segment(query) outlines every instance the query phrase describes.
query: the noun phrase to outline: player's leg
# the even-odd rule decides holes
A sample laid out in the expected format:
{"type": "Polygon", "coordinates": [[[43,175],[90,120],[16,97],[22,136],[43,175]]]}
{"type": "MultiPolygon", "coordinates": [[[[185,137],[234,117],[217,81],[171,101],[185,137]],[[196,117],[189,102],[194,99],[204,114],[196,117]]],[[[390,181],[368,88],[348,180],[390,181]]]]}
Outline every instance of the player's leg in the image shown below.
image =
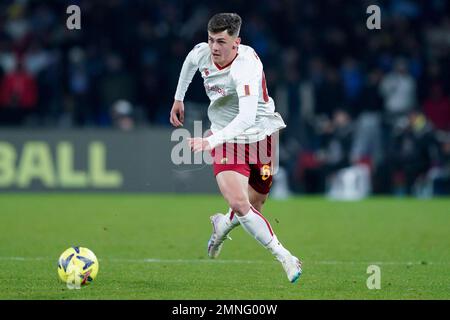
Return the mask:
{"type": "MultiPolygon", "coordinates": [[[[282,245],[273,231],[269,223],[261,214],[261,210],[263,205],[267,199],[272,183],[272,177],[271,173],[267,171],[266,165],[256,164],[251,166],[251,172],[249,178],[249,184],[248,188],[249,198],[253,205],[251,210],[263,219],[264,219],[272,234],[272,240],[267,244],[262,243],[281,263],[287,275],[288,279],[292,282],[296,282],[302,273],[301,262],[298,258],[294,256],[282,245]]],[[[245,230],[245,226],[241,218],[239,219],[245,230]]]]}
{"type": "Polygon", "coordinates": [[[248,210],[250,206],[247,189],[248,182],[248,178],[245,174],[245,172],[241,173],[229,170],[217,172],[216,178],[221,192],[225,199],[229,205],[229,212],[225,215],[219,213],[210,217],[213,228],[213,232],[208,242],[208,254],[210,258],[216,258],[220,253],[224,241],[228,238],[230,239],[229,234],[233,228],[240,224],[237,211],[248,210]]]}
{"type": "Polygon", "coordinates": [[[241,173],[234,171],[230,170],[228,171],[223,171],[217,174],[216,179],[220,190],[223,196],[229,205],[229,206],[237,216],[243,216],[249,211],[251,206],[248,195],[248,184],[249,178],[241,173]]]}
{"type": "MultiPolygon", "coordinates": [[[[217,258],[221,250],[225,239],[232,239],[229,235],[234,228],[240,225],[239,219],[237,218],[237,214],[229,207],[227,214],[217,213],[210,217],[211,222],[213,226],[213,233],[208,244],[208,255],[212,258],[217,258]]],[[[262,207],[268,196],[268,194],[261,194],[257,192],[249,185],[248,190],[250,204],[256,209],[261,212],[262,207]]]]}
{"type": "Polygon", "coordinates": [[[248,185],[248,189],[249,199],[251,204],[257,211],[261,212],[262,210],[262,208],[267,199],[269,194],[263,194],[258,192],[250,185],[248,185]]]}
{"type": "MultiPolygon", "coordinates": [[[[208,243],[208,255],[212,258],[216,258],[220,252],[224,241],[232,229],[236,226],[241,223],[239,218],[251,213],[251,217],[245,220],[249,220],[246,230],[252,228],[251,234],[264,245],[271,241],[272,237],[270,226],[264,218],[255,216],[252,205],[249,198],[249,189],[247,172],[240,167],[233,167],[234,171],[230,166],[229,170],[221,171],[217,173],[216,178],[220,191],[229,205],[230,218],[218,213],[210,218],[213,226],[213,232],[208,243]],[[252,221],[256,219],[256,224],[252,221]]],[[[264,199],[261,199],[266,196],[256,193],[253,193],[255,204],[260,208],[264,199]]]]}
{"type": "MultiPolygon", "coordinates": [[[[262,211],[262,207],[268,197],[268,194],[261,194],[257,192],[249,185],[248,188],[248,192],[250,204],[257,210],[261,212],[262,211]]],[[[236,214],[235,213],[230,207],[227,212],[224,216],[227,220],[229,223],[230,227],[231,227],[229,231],[230,231],[240,224],[236,214]]],[[[218,213],[217,215],[223,215],[219,213],[218,213]]]]}
{"type": "MultiPolygon", "coordinates": [[[[237,176],[232,180],[224,184],[228,187],[223,186],[223,195],[229,204],[232,198],[228,194],[230,189],[240,190],[240,193],[246,197],[248,203],[248,193],[245,192],[248,184],[248,177],[250,174],[250,168],[243,160],[243,163],[237,163],[237,157],[244,155],[245,149],[235,144],[224,144],[213,149],[211,154],[213,158],[213,170],[216,177],[223,172],[232,172],[225,175],[237,176]]],[[[230,205],[228,212],[226,214],[218,213],[210,217],[213,228],[212,234],[208,242],[208,254],[210,258],[216,258],[219,254],[223,245],[224,240],[228,238],[230,239],[229,234],[234,228],[240,224],[235,211],[230,205]]],[[[221,181],[225,178],[221,178],[221,181]]]]}
{"type": "MultiPolygon", "coordinates": [[[[271,164],[265,165],[259,163],[254,165],[233,165],[221,160],[226,158],[220,155],[212,153],[216,158],[214,164],[214,171],[218,185],[222,194],[230,206],[230,217],[237,218],[242,227],[272,253],[282,264],[290,281],[295,282],[301,274],[301,265],[300,261],[281,245],[274,234],[269,222],[263,217],[259,210],[267,198],[272,182],[272,178],[270,170],[271,164]],[[251,203],[254,203],[258,209],[254,208],[251,203]]],[[[225,219],[223,214],[218,214],[212,217],[213,233],[208,243],[208,253],[211,258],[217,257],[226,238],[230,230],[238,224],[232,224],[230,219],[225,219]]],[[[227,154],[226,159],[232,159],[233,154],[227,154]]]]}
{"type": "Polygon", "coordinates": [[[231,228],[227,231],[229,232],[237,226],[239,225],[239,221],[237,218],[237,216],[234,211],[230,208],[228,208],[228,210],[226,214],[224,216],[226,220],[227,218],[228,223],[230,227],[231,228]]]}
{"type": "MultiPolygon", "coordinates": [[[[268,197],[268,194],[261,194],[257,192],[249,185],[248,188],[249,199],[250,203],[254,208],[260,212],[262,211],[262,207],[268,197]]],[[[231,231],[233,229],[240,224],[236,214],[235,213],[231,208],[228,208],[228,212],[224,215],[220,213],[215,214],[218,215],[223,215],[228,223],[230,228],[229,229],[227,233],[231,231]]],[[[215,216],[211,217],[212,218],[215,216]]]]}
{"type": "MultiPolygon", "coordinates": [[[[232,171],[226,171],[219,173],[216,177],[220,191],[231,208],[236,214],[242,227],[260,243],[272,253],[283,265],[288,277],[291,282],[295,282],[301,274],[300,261],[281,245],[273,231],[270,224],[259,211],[254,208],[250,203],[248,192],[248,178],[242,174],[232,171]]],[[[257,197],[261,199],[265,196],[261,194],[257,197]]]]}

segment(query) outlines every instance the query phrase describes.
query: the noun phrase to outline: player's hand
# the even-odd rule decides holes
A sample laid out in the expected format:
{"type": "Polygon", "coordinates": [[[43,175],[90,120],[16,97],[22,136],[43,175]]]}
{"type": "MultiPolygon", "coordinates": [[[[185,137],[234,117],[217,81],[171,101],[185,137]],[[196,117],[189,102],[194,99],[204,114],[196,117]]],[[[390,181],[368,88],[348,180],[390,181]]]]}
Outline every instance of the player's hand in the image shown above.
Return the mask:
{"type": "Polygon", "coordinates": [[[183,126],[184,118],[184,103],[181,101],[175,100],[172,107],[170,114],[170,122],[173,126],[178,127],[183,126]]]}
{"type": "Polygon", "coordinates": [[[211,150],[211,147],[209,143],[206,139],[200,138],[188,138],[188,143],[191,149],[194,153],[202,151],[206,151],[211,150]]]}

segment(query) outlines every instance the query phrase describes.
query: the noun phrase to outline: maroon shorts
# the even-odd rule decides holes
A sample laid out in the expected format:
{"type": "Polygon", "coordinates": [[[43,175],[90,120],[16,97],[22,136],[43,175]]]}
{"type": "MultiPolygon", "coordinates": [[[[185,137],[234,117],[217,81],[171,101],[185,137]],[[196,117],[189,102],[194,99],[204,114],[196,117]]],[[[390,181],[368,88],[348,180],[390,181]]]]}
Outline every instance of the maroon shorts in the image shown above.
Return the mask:
{"type": "Polygon", "coordinates": [[[256,192],[263,194],[268,194],[272,183],[272,167],[273,163],[272,158],[272,137],[267,135],[266,139],[253,143],[247,144],[225,143],[214,148],[211,153],[213,160],[213,168],[215,177],[221,172],[226,171],[235,171],[249,178],[249,184],[256,192]]]}

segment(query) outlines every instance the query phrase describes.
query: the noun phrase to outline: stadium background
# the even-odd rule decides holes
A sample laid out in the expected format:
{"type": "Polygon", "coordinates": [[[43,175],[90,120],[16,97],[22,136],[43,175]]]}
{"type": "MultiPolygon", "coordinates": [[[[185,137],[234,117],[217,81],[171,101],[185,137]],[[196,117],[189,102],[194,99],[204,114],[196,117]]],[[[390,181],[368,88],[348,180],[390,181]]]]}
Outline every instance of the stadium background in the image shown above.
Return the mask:
{"type": "MultiPolygon", "coordinates": [[[[442,299],[449,299],[449,227],[450,108],[449,104],[450,36],[449,1],[441,0],[352,1],[348,0],[294,1],[151,1],[145,0],[75,1],[1,0],[0,5],[0,269],[0,299],[442,299]],[[280,137],[280,169],[263,212],[284,245],[303,260],[305,270],[299,285],[291,285],[277,262],[242,230],[235,230],[218,260],[207,259],[205,247],[212,228],[208,216],[228,209],[218,191],[209,165],[175,165],[170,158],[179,141],[171,141],[172,130],[168,118],[178,77],[184,57],[195,44],[206,40],[206,23],[213,13],[227,11],[237,12],[243,17],[242,40],[256,49],[265,66],[269,92],[288,125],[280,137]],[[57,279],[56,260],[65,249],[75,245],[91,248],[100,260],[100,272],[94,284],[85,290],[69,290],[57,279]],[[81,30],[67,30],[67,5],[78,4],[81,9],[81,30]],[[366,8],[374,3],[381,7],[381,30],[368,30],[366,8]],[[373,265],[381,267],[381,290],[369,290],[367,267],[373,265]],[[377,195],[357,202],[331,201],[321,195],[325,193],[335,198],[358,199],[371,193],[377,195]]],[[[200,77],[196,76],[187,96],[185,128],[193,132],[193,121],[203,119],[205,130],[207,101],[200,77]]]]}
{"type": "MultiPolygon", "coordinates": [[[[0,19],[0,128],[14,128],[18,134],[32,130],[46,130],[50,136],[79,145],[74,151],[74,166],[84,169],[83,156],[95,134],[83,139],[85,129],[127,131],[127,135],[148,130],[149,140],[160,142],[155,145],[171,144],[168,117],[181,65],[188,51],[197,43],[206,40],[205,25],[214,12],[233,10],[240,13],[244,20],[241,35],[244,43],[254,47],[264,62],[269,91],[288,126],[281,135],[280,164],[283,169],[282,182],[293,193],[322,193],[329,191],[331,180],[341,169],[363,163],[370,171],[372,193],[427,196],[449,194],[450,126],[449,70],[450,66],[450,22],[448,1],[392,1],[261,1],[231,1],[226,4],[212,4],[207,1],[31,1],[2,1],[0,19]],[[381,7],[381,30],[368,30],[366,7],[375,3],[381,7]],[[81,7],[81,30],[68,30],[66,8],[71,3],[81,7]],[[152,138],[152,130],[168,131],[165,138],[152,138]],[[79,130],[80,134],[67,134],[67,130],[79,130]]],[[[172,185],[153,185],[154,175],[134,181],[132,189],[125,186],[120,190],[161,191],[184,191],[174,186],[184,185],[186,191],[216,192],[209,168],[198,168],[194,173],[204,181],[204,187],[189,182],[193,176],[188,167],[174,168],[166,156],[167,150],[162,147],[139,157],[145,163],[158,162],[158,171],[171,177],[172,185]]],[[[186,99],[187,129],[191,128],[193,120],[208,122],[206,117],[207,99],[197,74],[186,99]]],[[[31,188],[58,189],[57,183],[49,183],[37,174],[21,184],[4,176],[3,188],[10,190],[31,188]]],[[[20,159],[27,141],[13,134],[7,142],[15,149],[14,154],[3,152],[17,160],[16,175],[20,175],[20,159]]],[[[47,148],[57,167],[59,162],[56,141],[47,148]]],[[[122,147],[110,143],[105,147],[107,153],[122,147]]],[[[83,189],[82,185],[73,183],[65,188],[83,189]]],[[[133,153],[141,147],[136,144],[126,152],[133,153]]],[[[115,157],[106,154],[106,162],[115,157]]],[[[62,180],[56,171],[54,180],[62,180]]]]}
{"type": "MultiPolygon", "coordinates": [[[[450,128],[449,75],[445,70],[450,70],[450,21],[447,1],[262,1],[256,5],[251,1],[232,1],[220,5],[202,1],[114,1],[2,1],[0,27],[0,124],[2,128],[11,127],[21,132],[38,129],[52,130],[48,135],[64,137],[66,130],[108,129],[131,132],[146,130],[152,140],[152,130],[169,128],[168,116],[181,65],[187,52],[197,43],[205,40],[205,25],[214,12],[233,10],[240,13],[244,21],[241,34],[244,43],[253,46],[264,62],[270,94],[288,125],[281,136],[280,161],[283,170],[283,185],[288,185],[291,193],[325,193],[330,187],[330,180],[340,169],[364,163],[370,170],[372,192],[398,195],[413,194],[418,195],[449,194],[450,128]],[[82,30],[68,30],[66,9],[69,4],[78,4],[81,9],[82,30]],[[372,3],[381,7],[381,30],[368,30],[366,9],[372,3]]],[[[198,168],[195,174],[205,180],[203,188],[191,183],[192,175],[187,167],[179,171],[168,164],[156,171],[172,177],[172,187],[152,185],[153,177],[134,182],[134,187],[121,190],[162,191],[184,191],[175,186],[184,185],[185,190],[207,192],[215,189],[208,168],[198,168]]],[[[197,74],[186,99],[187,129],[195,119],[208,122],[206,116],[207,101],[200,78],[197,74]]],[[[20,188],[13,178],[4,178],[3,188],[10,190],[27,188],[56,189],[55,183],[46,184],[45,179],[33,175],[20,188]]],[[[13,145],[18,174],[25,141],[13,137],[8,142],[13,145]]],[[[164,163],[164,149],[154,149],[152,153],[140,158],[150,164],[156,156],[164,163]]],[[[48,145],[52,158],[57,158],[56,145],[48,145]]],[[[74,167],[86,167],[82,160],[74,160],[74,167]]],[[[72,153],[84,153],[87,146],[82,145],[72,153]]],[[[158,139],[160,145],[171,143],[168,139],[158,139]]],[[[108,145],[107,151],[122,147],[108,145]]],[[[68,134],[76,141],[79,134],[68,134]]],[[[75,183],[72,188],[83,188],[75,183]]]]}

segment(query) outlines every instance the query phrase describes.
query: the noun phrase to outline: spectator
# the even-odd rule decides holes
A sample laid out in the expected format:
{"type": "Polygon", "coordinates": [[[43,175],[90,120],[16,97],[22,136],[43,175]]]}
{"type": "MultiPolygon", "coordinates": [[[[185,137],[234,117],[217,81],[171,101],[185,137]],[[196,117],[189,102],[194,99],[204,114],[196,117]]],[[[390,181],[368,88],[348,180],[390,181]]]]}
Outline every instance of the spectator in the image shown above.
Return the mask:
{"type": "Polygon", "coordinates": [[[437,130],[450,131],[450,97],[445,95],[443,89],[439,84],[436,84],[431,87],[429,96],[426,99],[423,106],[423,110],[425,114],[437,130]]]}
{"type": "Polygon", "coordinates": [[[106,72],[100,83],[101,107],[98,120],[100,125],[108,125],[109,121],[109,107],[118,100],[124,99],[128,101],[134,101],[135,97],[135,88],[134,81],[131,75],[123,65],[123,59],[117,54],[110,53],[106,60],[106,72]]]}
{"type": "Polygon", "coordinates": [[[315,153],[303,152],[300,157],[300,170],[299,175],[301,180],[302,179],[307,191],[312,192],[325,192],[327,181],[336,171],[351,165],[350,154],[352,146],[354,127],[349,115],[344,109],[338,109],[333,114],[332,121],[324,123],[319,132],[321,142],[321,146],[315,153]]]}
{"type": "Polygon", "coordinates": [[[346,102],[350,107],[350,112],[352,117],[355,117],[357,112],[356,108],[356,104],[362,89],[363,85],[363,77],[360,70],[358,65],[354,58],[346,58],[341,69],[341,77],[343,82],[346,102]]]}
{"type": "Polygon", "coordinates": [[[381,114],[383,109],[382,102],[382,98],[379,92],[379,88],[382,75],[381,71],[377,69],[373,69],[369,74],[365,84],[362,90],[361,96],[358,102],[359,117],[355,120],[355,138],[352,150],[352,160],[355,162],[365,162],[376,167],[382,161],[384,151],[383,151],[381,114]]]}
{"type": "Polygon", "coordinates": [[[324,133],[323,138],[323,148],[318,155],[319,160],[322,162],[324,175],[327,176],[338,170],[350,165],[350,152],[352,147],[354,127],[350,116],[344,109],[339,109],[334,112],[330,130],[324,133]]]}
{"type": "Polygon", "coordinates": [[[94,117],[89,94],[91,84],[87,69],[85,53],[83,49],[77,47],[69,50],[69,68],[68,81],[69,89],[73,110],[71,110],[72,116],[71,122],[78,126],[88,125],[93,123],[94,117]]]}
{"type": "Polygon", "coordinates": [[[450,194],[450,136],[443,138],[440,145],[440,151],[439,163],[435,166],[429,170],[422,184],[419,184],[417,189],[418,195],[428,197],[435,195],[446,195],[450,194]]]}
{"type": "Polygon", "coordinates": [[[432,173],[436,172],[434,178],[433,195],[446,195],[450,194],[450,137],[446,137],[448,138],[441,143],[441,148],[440,163],[437,169],[432,173]]]}
{"type": "Polygon", "coordinates": [[[3,123],[15,125],[22,124],[26,117],[30,115],[35,109],[38,95],[37,88],[36,79],[23,68],[23,64],[19,62],[15,70],[5,75],[0,85],[0,108],[2,116],[0,117],[3,123]]]}
{"type": "Polygon", "coordinates": [[[394,123],[414,108],[416,103],[416,83],[414,79],[410,74],[407,68],[406,60],[400,59],[395,62],[394,70],[386,75],[382,80],[381,85],[381,93],[384,99],[384,104],[387,118],[394,122],[394,123]]]}
{"type": "Polygon", "coordinates": [[[124,100],[119,100],[112,105],[111,112],[111,117],[113,121],[113,126],[118,129],[122,131],[128,131],[133,130],[135,126],[135,122],[133,116],[133,106],[128,101],[124,100]]]}
{"type": "MultiPolygon", "coordinates": [[[[450,53],[450,19],[446,13],[450,11],[450,1],[422,1],[416,5],[413,0],[379,1],[383,12],[382,30],[368,30],[360,20],[368,2],[335,1],[284,1],[264,0],[258,2],[255,10],[255,1],[232,1],[232,9],[245,18],[241,34],[243,44],[251,45],[263,59],[269,92],[288,125],[282,136],[283,161],[292,179],[302,170],[310,175],[299,175],[299,181],[307,187],[298,191],[317,191],[322,189],[323,171],[327,166],[332,169],[337,150],[351,149],[347,163],[368,162],[379,177],[390,177],[382,171],[385,166],[390,170],[395,162],[404,176],[409,175],[401,165],[406,160],[405,141],[411,140],[417,154],[425,154],[422,139],[412,127],[407,115],[419,105],[431,124],[438,130],[449,131],[450,53]],[[347,131],[338,128],[337,122],[347,122],[352,129],[347,131]],[[389,123],[385,129],[382,115],[389,123]],[[345,117],[337,109],[345,109],[345,117]]],[[[204,0],[126,1],[78,1],[82,11],[82,30],[69,31],[60,18],[67,6],[63,1],[11,1],[0,1],[0,124],[5,125],[21,125],[30,112],[35,112],[41,126],[109,126],[119,128],[134,127],[135,123],[167,126],[167,106],[171,101],[181,65],[187,53],[195,44],[207,40],[205,29],[208,17],[231,6],[204,0]],[[110,111],[118,100],[127,100],[133,108],[131,119],[110,111]],[[18,71],[18,60],[22,61],[24,70],[18,71]]],[[[198,119],[194,111],[207,109],[208,100],[204,94],[202,78],[197,75],[193,80],[185,102],[189,110],[186,119],[198,119]]],[[[383,183],[386,191],[392,186],[383,183]]]]}
{"type": "Polygon", "coordinates": [[[316,88],[315,95],[316,106],[315,107],[315,115],[325,115],[331,119],[335,110],[335,109],[344,107],[344,90],[338,74],[337,70],[331,67],[330,66],[326,72],[326,76],[324,81],[319,84],[316,88]]]}
{"type": "Polygon", "coordinates": [[[419,110],[412,110],[408,116],[408,121],[405,127],[399,128],[395,133],[390,149],[388,163],[391,170],[390,176],[393,181],[394,192],[399,195],[408,194],[412,194],[414,184],[418,182],[418,179],[423,179],[432,165],[438,161],[439,150],[437,141],[432,127],[427,121],[426,117],[419,110]]]}

